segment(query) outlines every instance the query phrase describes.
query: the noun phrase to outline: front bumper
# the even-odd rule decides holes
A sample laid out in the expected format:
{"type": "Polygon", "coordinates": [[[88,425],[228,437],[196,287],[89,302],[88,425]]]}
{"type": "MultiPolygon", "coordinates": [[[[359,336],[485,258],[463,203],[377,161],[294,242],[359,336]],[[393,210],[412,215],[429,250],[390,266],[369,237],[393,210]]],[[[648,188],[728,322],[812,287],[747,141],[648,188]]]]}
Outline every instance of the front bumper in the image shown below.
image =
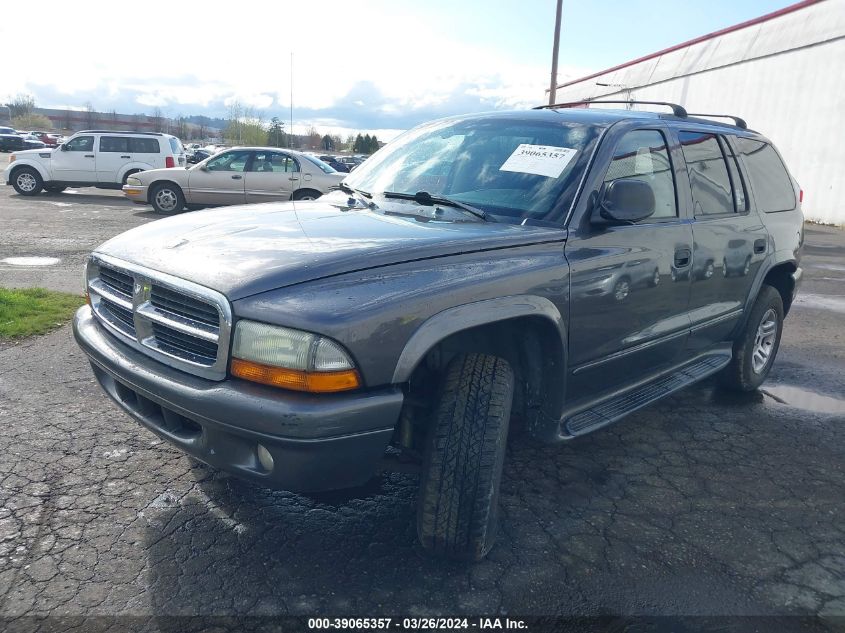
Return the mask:
{"type": "Polygon", "coordinates": [[[99,324],[88,306],[83,306],[75,315],[73,329],[76,340],[89,359],[98,382],[110,397],[125,411],[153,432],[201,461],[272,488],[301,492],[328,490],[360,485],[375,474],[392,435],[403,401],[402,390],[391,388],[342,394],[316,395],[295,393],[238,380],[210,381],[170,368],[119,342],[99,324]],[[260,464],[257,451],[261,444],[273,457],[273,468],[269,471],[260,464]]]}
{"type": "Polygon", "coordinates": [[[127,185],[122,186],[122,191],[126,197],[134,202],[140,203],[144,203],[148,202],[147,196],[148,194],[148,187],[143,185],[127,185]]]}

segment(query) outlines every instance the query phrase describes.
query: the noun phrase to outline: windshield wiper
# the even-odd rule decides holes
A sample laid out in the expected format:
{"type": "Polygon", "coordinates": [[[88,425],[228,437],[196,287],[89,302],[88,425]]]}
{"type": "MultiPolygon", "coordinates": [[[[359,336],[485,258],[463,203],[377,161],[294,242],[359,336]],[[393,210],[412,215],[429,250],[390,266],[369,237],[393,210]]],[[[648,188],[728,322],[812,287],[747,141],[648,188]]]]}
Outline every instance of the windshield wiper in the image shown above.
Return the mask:
{"type": "Polygon", "coordinates": [[[372,194],[352,187],[341,181],[339,188],[340,190],[350,195],[356,196],[358,201],[368,208],[374,209],[378,208],[370,198],[372,198],[372,194]]]}
{"type": "Polygon", "coordinates": [[[430,206],[437,204],[451,206],[465,211],[485,221],[493,222],[497,221],[490,214],[478,208],[450,198],[441,196],[432,196],[429,192],[423,191],[412,194],[385,191],[382,195],[386,198],[391,198],[413,200],[421,205],[430,206]]]}

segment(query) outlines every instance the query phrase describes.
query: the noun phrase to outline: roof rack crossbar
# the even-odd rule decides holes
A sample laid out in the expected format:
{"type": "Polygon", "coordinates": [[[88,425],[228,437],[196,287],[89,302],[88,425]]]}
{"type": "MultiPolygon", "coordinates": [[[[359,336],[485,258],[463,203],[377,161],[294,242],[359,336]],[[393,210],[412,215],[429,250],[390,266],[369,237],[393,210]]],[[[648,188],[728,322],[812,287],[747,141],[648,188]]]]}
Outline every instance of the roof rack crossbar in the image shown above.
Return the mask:
{"type": "Polygon", "coordinates": [[[707,118],[723,118],[732,119],[735,123],[736,126],[742,129],[749,129],[745,120],[739,117],[731,115],[717,114],[689,113],[689,116],[707,118]]]}
{"type": "Polygon", "coordinates": [[[672,103],[659,101],[623,100],[585,100],[581,101],[537,106],[532,109],[548,109],[563,108],[587,105],[593,103],[634,105],[636,104],[665,106],[670,108],[675,116],[681,118],[686,118],[688,115],[684,107],[680,105],[672,103]]]}

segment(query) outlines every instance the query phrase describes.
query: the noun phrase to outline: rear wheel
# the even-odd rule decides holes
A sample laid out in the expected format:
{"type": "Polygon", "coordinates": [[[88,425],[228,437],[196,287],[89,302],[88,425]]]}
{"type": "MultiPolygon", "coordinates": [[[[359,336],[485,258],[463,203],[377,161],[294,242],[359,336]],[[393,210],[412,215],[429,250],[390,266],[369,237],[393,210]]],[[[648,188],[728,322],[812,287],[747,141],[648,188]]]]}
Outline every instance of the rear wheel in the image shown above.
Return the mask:
{"type": "Polygon", "coordinates": [[[417,533],[422,546],[436,555],[465,560],[479,560],[489,552],[495,541],[498,512],[499,490],[514,389],[514,374],[509,364],[501,358],[483,354],[460,354],[449,363],[440,389],[440,393],[425,450],[417,513],[417,533]]]}
{"type": "Polygon", "coordinates": [[[318,191],[310,189],[302,189],[297,191],[293,194],[292,199],[296,201],[302,201],[315,200],[319,198],[322,194],[318,191]]]}
{"type": "Polygon", "coordinates": [[[38,194],[42,190],[43,184],[43,180],[36,169],[29,167],[23,167],[16,170],[12,177],[12,185],[18,194],[28,196],[33,196],[38,194]]]}
{"type": "Polygon", "coordinates": [[[758,388],[767,378],[777,353],[782,334],[784,314],[782,298],[777,290],[770,286],[763,285],[750,313],[743,330],[734,342],[732,362],[719,375],[722,386],[735,391],[752,391],[758,388]]]}
{"type": "Polygon", "coordinates": [[[127,183],[128,178],[133,175],[141,172],[143,170],[137,169],[126,171],[128,172],[124,175],[122,179],[122,185],[126,185],[127,183]]]}
{"type": "Polygon", "coordinates": [[[177,185],[170,183],[163,183],[153,187],[149,197],[150,202],[156,212],[162,214],[169,215],[181,212],[185,204],[184,196],[181,190],[177,185]]]}

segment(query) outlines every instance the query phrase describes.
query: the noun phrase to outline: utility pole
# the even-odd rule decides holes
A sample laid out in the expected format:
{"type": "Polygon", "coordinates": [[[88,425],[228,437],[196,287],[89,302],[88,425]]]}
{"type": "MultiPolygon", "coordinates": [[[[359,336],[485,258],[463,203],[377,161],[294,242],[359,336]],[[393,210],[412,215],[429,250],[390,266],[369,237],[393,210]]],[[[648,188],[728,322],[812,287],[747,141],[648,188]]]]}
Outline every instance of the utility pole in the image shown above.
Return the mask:
{"type": "Polygon", "coordinates": [[[289,144],[289,148],[293,149],[293,52],[291,52],[290,65],[290,129],[288,135],[289,144]]]}
{"type": "Polygon", "coordinates": [[[554,35],[553,50],[549,96],[549,105],[553,105],[556,101],[557,76],[559,49],[560,32],[562,11],[562,0],[557,0],[556,18],[554,35]]]}

